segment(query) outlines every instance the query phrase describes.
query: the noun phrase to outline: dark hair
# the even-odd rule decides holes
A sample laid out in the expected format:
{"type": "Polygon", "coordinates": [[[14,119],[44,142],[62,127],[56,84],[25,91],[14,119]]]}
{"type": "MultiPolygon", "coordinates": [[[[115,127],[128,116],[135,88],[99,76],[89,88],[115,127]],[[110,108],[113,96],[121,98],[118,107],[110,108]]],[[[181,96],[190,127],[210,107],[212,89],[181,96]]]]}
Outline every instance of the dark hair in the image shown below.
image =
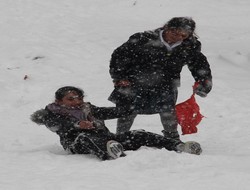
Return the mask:
{"type": "Polygon", "coordinates": [[[55,93],[55,99],[58,100],[62,100],[63,97],[68,93],[72,91],[76,92],[79,96],[84,97],[84,91],[81,89],[76,87],[70,86],[64,86],[66,87],[62,87],[58,89],[55,93]]]}
{"type": "Polygon", "coordinates": [[[163,26],[164,29],[173,28],[182,29],[190,33],[191,34],[193,34],[195,29],[196,25],[195,21],[192,18],[188,17],[175,17],[171,19],[163,26]]]}

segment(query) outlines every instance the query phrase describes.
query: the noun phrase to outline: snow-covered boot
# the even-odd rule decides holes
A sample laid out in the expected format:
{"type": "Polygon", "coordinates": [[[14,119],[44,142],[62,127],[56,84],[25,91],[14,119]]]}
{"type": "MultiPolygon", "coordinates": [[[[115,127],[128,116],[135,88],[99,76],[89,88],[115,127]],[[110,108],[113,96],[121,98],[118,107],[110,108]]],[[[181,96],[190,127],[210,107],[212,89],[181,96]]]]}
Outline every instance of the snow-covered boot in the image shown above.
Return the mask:
{"type": "Polygon", "coordinates": [[[178,152],[183,152],[193,154],[200,155],[202,153],[202,149],[199,143],[198,143],[194,141],[187,141],[187,142],[179,144],[178,146],[177,144],[177,148],[176,146],[178,152]]]}
{"type": "Polygon", "coordinates": [[[114,159],[121,157],[127,156],[126,155],[123,150],[123,146],[118,142],[113,140],[111,140],[107,142],[107,151],[110,157],[114,159]]]}

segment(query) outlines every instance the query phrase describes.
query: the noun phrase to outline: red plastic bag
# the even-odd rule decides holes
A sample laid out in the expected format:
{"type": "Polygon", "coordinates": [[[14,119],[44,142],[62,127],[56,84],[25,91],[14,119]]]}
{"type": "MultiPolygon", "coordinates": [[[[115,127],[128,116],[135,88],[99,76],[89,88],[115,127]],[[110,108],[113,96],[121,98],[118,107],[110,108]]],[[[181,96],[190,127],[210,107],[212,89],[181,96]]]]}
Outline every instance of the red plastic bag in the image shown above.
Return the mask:
{"type": "Polygon", "coordinates": [[[189,99],[183,102],[176,105],[176,113],[178,122],[181,127],[182,131],[182,135],[188,134],[197,133],[197,126],[201,121],[204,116],[200,113],[200,109],[198,104],[197,103],[193,94],[189,99]]]}

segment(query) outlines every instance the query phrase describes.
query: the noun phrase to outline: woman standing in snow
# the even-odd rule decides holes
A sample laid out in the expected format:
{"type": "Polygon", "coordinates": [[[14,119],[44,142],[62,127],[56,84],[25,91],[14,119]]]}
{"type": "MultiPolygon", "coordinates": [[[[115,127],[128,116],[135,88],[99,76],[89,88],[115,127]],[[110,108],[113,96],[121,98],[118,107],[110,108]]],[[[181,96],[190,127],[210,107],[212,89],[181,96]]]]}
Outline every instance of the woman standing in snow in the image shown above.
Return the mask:
{"type": "Polygon", "coordinates": [[[97,107],[83,100],[84,96],[84,92],[78,88],[70,86],[66,86],[59,89],[55,92],[55,102],[48,105],[43,109],[37,111],[31,115],[31,120],[37,124],[44,125],[49,129],[59,135],[61,144],[64,149],[74,154],[93,154],[102,160],[113,159],[117,158],[121,156],[125,156],[124,150],[136,150],[142,146],[146,146],[160,148],[164,148],[171,151],[181,152],[185,152],[193,154],[200,154],[202,150],[199,143],[191,141],[184,143],[171,139],[166,138],[160,135],[140,130],[131,131],[118,135],[111,133],[105,125],[103,120],[110,119],[124,116],[129,113],[127,110],[113,107],[97,107]]]}
{"type": "Polygon", "coordinates": [[[180,85],[180,74],[184,65],[187,65],[197,84],[194,92],[202,97],[206,97],[212,88],[212,77],[210,67],[206,58],[201,52],[201,44],[198,40],[194,32],[196,23],[191,18],[181,17],[175,17],[170,20],[162,27],[153,31],[148,31],[141,33],[137,33],[131,36],[128,41],[119,47],[113,52],[110,64],[110,73],[113,80],[115,89],[110,96],[109,100],[115,103],[118,108],[130,105],[130,107],[136,111],[131,115],[119,118],[117,122],[117,134],[129,131],[137,114],[154,114],[159,113],[164,130],[162,131],[165,137],[171,138],[179,140],[179,135],[177,129],[177,122],[175,108],[178,93],[177,89],[180,85]]]}

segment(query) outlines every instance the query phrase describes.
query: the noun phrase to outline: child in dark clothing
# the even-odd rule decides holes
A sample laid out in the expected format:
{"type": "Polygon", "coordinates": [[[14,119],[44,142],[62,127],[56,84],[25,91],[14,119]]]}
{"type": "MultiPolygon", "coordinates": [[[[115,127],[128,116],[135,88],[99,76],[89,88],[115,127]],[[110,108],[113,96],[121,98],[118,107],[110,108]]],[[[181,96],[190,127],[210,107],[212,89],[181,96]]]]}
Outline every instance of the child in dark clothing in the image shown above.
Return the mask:
{"type": "Polygon", "coordinates": [[[119,134],[111,133],[105,125],[104,120],[122,117],[130,114],[126,108],[106,107],[97,107],[83,100],[84,96],[84,92],[78,88],[70,86],[66,86],[57,90],[55,94],[55,102],[48,105],[43,109],[37,111],[31,115],[31,120],[40,125],[44,125],[52,131],[58,134],[60,138],[60,142],[64,149],[74,154],[91,154],[95,155],[102,160],[113,159],[123,156],[125,156],[124,150],[136,150],[143,146],[160,148],[164,148],[170,151],[185,152],[199,155],[202,151],[199,143],[192,141],[184,143],[178,140],[170,139],[163,136],[142,130],[134,130],[119,134]]]}
{"type": "Polygon", "coordinates": [[[193,92],[202,97],[206,97],[211,90],[213,85],[212,80],[212,74],[209,63],[206,57],[201,51],[201,43],[198,39],[195,33],[196,23],[192,18],[184,17],[173,17],[163,26],[157,29],[143,32],[136,33],[129,37],[128,41],[116,48],[112,54],[110,62],[110,74],[114,84],[114,89],[108,99],[112,102],[116,104],[117,108],[130,105],[134,111],[131,115],[119,118],[117,121],[117,133],[121,133],[130,130],[134,121],[138,114],[148,115],[155,114],[159,114],[164,130],[162,131],[164,136],[168,138],[180,139],[177,128],[178,122],[175,108],[178,95],[178,87],[180,87],[182,69],[186,65],[190,71],[194,79],[196,84],[193,92]]]}

